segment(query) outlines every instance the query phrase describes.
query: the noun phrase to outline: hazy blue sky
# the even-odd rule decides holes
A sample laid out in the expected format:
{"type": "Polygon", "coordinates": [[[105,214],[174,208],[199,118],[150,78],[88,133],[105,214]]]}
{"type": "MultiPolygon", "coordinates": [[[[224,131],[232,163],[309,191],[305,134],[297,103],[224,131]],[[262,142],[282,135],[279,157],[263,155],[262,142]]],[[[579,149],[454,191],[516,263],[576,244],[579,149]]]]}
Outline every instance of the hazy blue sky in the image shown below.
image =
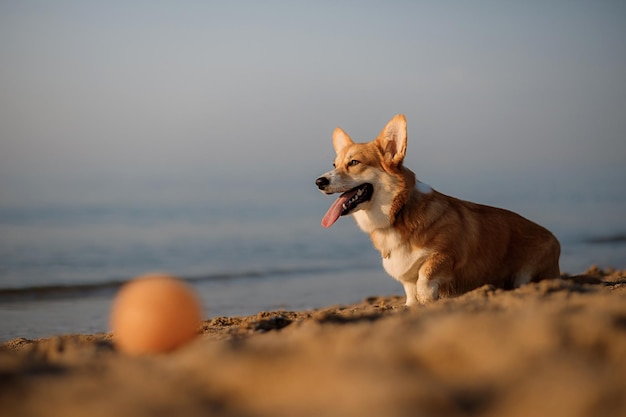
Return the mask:
{"type": "Polygon", "coordinates": [[[332,160],[331,132],[337,124],[359,141],[371,140],[395,113],[406,113],[409,125],[408,165],[421,177],[436,182],[452,176],[466,182],[473,175],[521,176],[552,173],[575,182],[588,173],[626,176],[626,1],[400,1],[370,2],[314,1],[309,2],[111,1],[93,2],[79,1],[0,1],[0,188],[0,198],[11,199],[21,178],[40,183],[59,178],[112,178],[120,182],[146,177],[205,178],[212,180],[234,176],[271,185],[272,178],[311,178],[327,170],[332,160]]]}

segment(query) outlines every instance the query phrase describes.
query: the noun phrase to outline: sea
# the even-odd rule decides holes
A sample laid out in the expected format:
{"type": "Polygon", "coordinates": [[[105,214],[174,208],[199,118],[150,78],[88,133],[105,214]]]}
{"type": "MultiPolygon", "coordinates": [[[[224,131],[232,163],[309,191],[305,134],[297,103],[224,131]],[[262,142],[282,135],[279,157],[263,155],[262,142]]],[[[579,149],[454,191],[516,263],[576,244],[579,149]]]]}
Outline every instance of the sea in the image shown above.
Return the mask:
{"type": "MultiPolygon", "coordinates": [[[[270,310],[299,310],[357,302],[369,296],[403,294],[402,286],[385,273],[378,253],[350,217],[342,218],[330,229],[321,228],[320,221],[333,199],[316,191],[313,180],[285,179],[278,181],[256,179],[206,184],[200,181],[148,181],[135,184],[93,181],[32,191],[36,197],[0,201],[0,343],[17,337],[38,338],[61,334],[99,333],[108,331],[109,312],[116,293],[124,282],[150,272],[170,273],[184,280],[195,289],[202,302],[205,317],[247,315],[270,310]]],[[[562,245],[561,270],[572,274],[581,273],[592,265],[608,268],[626,269],[626,195],[621,179],[599,187],[587,186],[552,187],[548,184],[513,187],[482,183],[471,187],[451,182],[435,188],[461,198],[511,209],[543,225],[555,233],[562,245]]]]}

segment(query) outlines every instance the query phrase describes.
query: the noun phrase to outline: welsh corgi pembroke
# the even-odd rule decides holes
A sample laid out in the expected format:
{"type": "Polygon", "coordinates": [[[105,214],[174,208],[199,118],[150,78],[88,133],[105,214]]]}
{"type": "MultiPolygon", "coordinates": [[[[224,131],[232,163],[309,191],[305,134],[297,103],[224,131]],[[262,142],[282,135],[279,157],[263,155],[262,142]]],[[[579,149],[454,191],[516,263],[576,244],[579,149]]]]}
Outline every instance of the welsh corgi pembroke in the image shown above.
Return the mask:
{"type": "Polygon", "coordinates": [[[341,193],[323,217],[322,226],[329,228],[342,216],[351,215],[362,230],[369,234],[375,248],[380,251],[384,268],[389,275],[401,282],[405,290],[407,306],[430,303],[442,297],[455,296],[487,284],[502,288],[513,288],[543,279],[559,277],[560,244],[551,232],[513,212],[465,201],[445,195],[417,180],[415,174],[403,165],[407,144],[406,119],[404,115],[395,115],[387,124],[376,139],[367,143],[355,143],[340,127],[334,130],[332,138],[336,156],[332,170],[317,178],[316,185],[325,194],[341,193]]]}

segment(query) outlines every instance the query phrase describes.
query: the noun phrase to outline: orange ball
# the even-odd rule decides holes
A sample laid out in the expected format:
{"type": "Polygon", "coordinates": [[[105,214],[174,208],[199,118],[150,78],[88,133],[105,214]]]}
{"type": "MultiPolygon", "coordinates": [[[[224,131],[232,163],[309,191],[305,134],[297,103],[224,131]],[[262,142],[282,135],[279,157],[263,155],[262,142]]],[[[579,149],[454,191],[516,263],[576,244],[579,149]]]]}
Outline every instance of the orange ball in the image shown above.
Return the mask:
{"type": "Polygon", "coordinates": [[[111,311],[110,324],[114,342],[121,351],[131,354],[158,353],[171,351],[192,340],[198,333],[199,327],[202,321],[202,309],[199,299],[191,288],[179,279],[165,274],[149,274],[134,279],[122,286],[115,298],[111,311]]]}

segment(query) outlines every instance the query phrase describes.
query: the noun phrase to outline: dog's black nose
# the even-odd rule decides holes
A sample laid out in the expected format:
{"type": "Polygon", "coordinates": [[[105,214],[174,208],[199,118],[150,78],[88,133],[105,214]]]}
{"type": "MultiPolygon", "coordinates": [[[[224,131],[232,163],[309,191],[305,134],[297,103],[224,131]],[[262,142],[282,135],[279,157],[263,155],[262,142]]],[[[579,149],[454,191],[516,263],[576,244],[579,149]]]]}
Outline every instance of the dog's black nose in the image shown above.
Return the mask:
{"type": "Polygon", "coordinates": [[[325,177],[321,177],[317,179],[316,180],[315,182],[319,189],[323,189],[330,184],[330,181],[325,177]]]}

